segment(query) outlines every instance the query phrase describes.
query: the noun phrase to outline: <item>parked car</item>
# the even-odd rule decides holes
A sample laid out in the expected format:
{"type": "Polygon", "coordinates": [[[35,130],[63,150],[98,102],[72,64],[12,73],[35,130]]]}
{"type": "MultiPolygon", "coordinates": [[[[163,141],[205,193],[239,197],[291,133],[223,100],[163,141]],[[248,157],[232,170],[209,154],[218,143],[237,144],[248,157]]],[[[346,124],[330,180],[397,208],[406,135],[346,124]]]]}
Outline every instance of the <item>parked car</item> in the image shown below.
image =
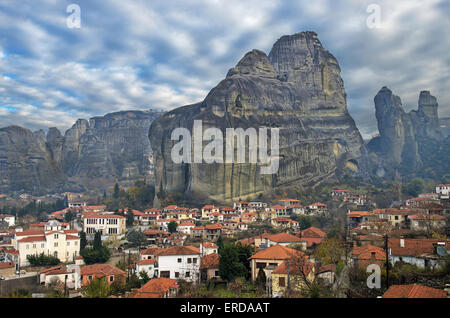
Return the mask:
{"type": "Polygon", "coordinates": [[[5,277],[0,275],[0,280],[5,280],[5,277]]]}

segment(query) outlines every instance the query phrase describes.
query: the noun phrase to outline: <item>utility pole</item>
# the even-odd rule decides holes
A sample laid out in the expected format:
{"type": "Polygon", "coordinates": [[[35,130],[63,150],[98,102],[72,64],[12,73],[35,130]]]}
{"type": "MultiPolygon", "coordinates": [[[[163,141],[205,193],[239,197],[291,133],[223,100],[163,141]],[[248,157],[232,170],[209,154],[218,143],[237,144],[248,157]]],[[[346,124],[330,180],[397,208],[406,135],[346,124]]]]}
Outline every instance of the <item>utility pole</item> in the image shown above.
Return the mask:
{"type": "Polygon", "coordinates": [[[67,289],[67,275],[65,275],[64,290],[64,297],[66,297],[67,289]]]}
{"type": "Polygon", "coordinates": [[[389,254],[388,241],[388,237],[387,233],[384,237],[385,241],[384,247],[386,255],[386,291],[389,287],[389,254]]]}
{"type": "Polygon", "coordinates": [[[287,289],[289,292],[290,288],[290,263],[288,258],[287,263],[287,289]]]}

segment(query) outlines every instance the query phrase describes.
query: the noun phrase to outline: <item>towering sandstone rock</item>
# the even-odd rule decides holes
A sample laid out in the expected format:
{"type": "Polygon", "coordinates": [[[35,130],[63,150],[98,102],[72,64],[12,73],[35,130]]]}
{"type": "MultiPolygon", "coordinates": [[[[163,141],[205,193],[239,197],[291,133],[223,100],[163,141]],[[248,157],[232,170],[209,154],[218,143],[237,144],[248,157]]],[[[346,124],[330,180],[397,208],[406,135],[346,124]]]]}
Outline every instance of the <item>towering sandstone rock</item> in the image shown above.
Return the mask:
{"type": "MultiPolygon", "coordinates": [[[[156,193],[178,192],[195,197],[209,197],[218,201],[229,201],[259,194],[280,186],[316,184],[327,179],[338,176],[346,170],[364,174],[367,168],[365,148],[360,134],[347,110],[346,96],[338,62],[328,51],[323,48],[315,33],[303,32],[289,36],[284,36],[275,43],[269,55],[257,50],[248,52],[217,86],[199,103],[178,108],[160,117],[150,127],[149,135],[155,156],[156,168],[156,193]],[[227,128],[280,128],[279,171],[272,175],[261,175],[261,163],[208,163],[174,163],[171,157],[172,147],[178,142],[171,140],[172,130],[181,127],[187,128],[192,134],[194,120],[202,120],[204,130],[213,127],[221,129],[224,135],[227,128]]],[[[205,140],[204,146],[210,142],[205,140]]]]}
{"type": "Polygon", "coordinates": [[[101,191],[118,180],[128,180],[133,181],[144,176],[150,176],[153,172],[152,153],[150,143],[147,135],[151,122],[162,114],[156,111],[126,111],[108,114],[102,117],[95,117],[88,120],[80,119],[62,136],[59,130],[51,127],[46,134],[41,130],[34,133],[27,129],[15,126],[0,129],[0,192],[25,191],[37,193],[56,192],[88,189],[101,191]]]}
{"type": "MultiPolygon", "coordinates": [[[[377,164],[383,170],[387,171],[400,168],[401,173],[407,175],[413,173],[422,167],[423,161],[428,158],[421,158],[420,153],[421,145],[428,142],[427,140],[441,141],[445,136],[444,131],[440,125],[440,121],[438,115],[438,106],[437,99],[427,91],[420,92],[418,103],[418,110],[413,110],[408,113],[404,111],[400,97],[394,95],[389,88],[383,87],[374,98],[379,135],[370,141],[368,145],[370,151],[379,155],[377,164]]],[[[383,171],[379,176],[385,176],[383,171]]]]}

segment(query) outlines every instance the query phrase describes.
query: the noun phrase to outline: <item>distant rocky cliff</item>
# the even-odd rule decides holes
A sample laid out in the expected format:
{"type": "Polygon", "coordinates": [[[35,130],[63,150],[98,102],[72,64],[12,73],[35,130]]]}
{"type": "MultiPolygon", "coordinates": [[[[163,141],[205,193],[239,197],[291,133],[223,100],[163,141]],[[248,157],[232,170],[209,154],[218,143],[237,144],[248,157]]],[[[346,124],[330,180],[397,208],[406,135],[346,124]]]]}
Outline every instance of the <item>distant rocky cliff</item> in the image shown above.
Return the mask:
{"type": "Polygon", "coordinates": [[[413,110],[408,113],[404,111],[400,97],[395,95],[389,88],[383,87],[374,98],[379,135],[371,140],[368,145],[370,152],[376,154],[376,162],[372,162],[378,169],[377,173],[379,177],[384,177],[387,173],[392,175],[395,170],[406,176],[416,172],[423,167],[423,161],[428,159],[420,155],[424,143],[436,142],[437,144],[446,137],[445,131],[442,129],[438,115],[438,106],[437,99],[427,91],[420,92],[418,103],[418,110],[413,110]]]}
{"type": "Polygon", "coordinates": [[[89,120],[79,119],[63,136],[57,128],[50,128],[47,133],[41,130],[34,133],[27,129],[15,126],[0,129],[0,192],[23,191],[41,193],[64,190],[72,190],[101,189],[111,185],[117,180],[133,180],[137,178],[150,177],[153,172],[152,153],[150,143],[147,136],[150,125],[154,119],[160,116],[161,112],[151,111],[126,111],[108,114],[102,117],[94,117],[89,120]]]}
{"type": "Polygon", "coordinates": [[[163,195],[174,191],[195,197],[209,197],[218,201],[227,201],[255,196],[280,186],[297,185],[313,185],[342,175],[345,171],[363,175],[367,172],[366,150],[359,132],[347,110],[346,96],[338,62],[322,45],[314,32],[304,32],[289,36],[284,36],[275,43],[269,55],[257,50],[249,51],[217,86],[210,92],[202,102],[172,110],[153,122],[149,134],[155,157],[156,171],[156,192],[163,195]],[[203,130],[213,127],[218,128],[225,134],[226,128],[280,128],[280,160],[278,173],[271,175],[261,175],[261,163],[174,163],[171,158],[171,149],[176,142],[171,140],[171,133],[176,128],[183,127],[192,132],[194,120],[203,120],[203,130]]]}

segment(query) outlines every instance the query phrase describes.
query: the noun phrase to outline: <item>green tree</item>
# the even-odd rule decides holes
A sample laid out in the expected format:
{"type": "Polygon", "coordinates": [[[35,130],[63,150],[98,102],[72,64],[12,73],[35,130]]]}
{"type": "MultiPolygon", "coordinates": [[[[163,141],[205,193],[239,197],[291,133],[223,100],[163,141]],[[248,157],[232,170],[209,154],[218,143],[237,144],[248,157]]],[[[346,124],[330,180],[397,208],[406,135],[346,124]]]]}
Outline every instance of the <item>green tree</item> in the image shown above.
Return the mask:
{"type": "Polygon", "coordinates": [[[251,271],[249,258],[253,255],[254,250],[252,246],[248,245],[244,245],[239,242],[236,245],[236,247],[238,252],[239,262],[244,265],[246,270],[245,275],[241,276],[249,280],[251,271]]]}
{"type": "Polygon", "coordinates": [[[143,232],[137,230],[131,229],[126,235],[126,239],[131,243],[136,246],[140,246],[139,247],[147,241],[147,238],[143,232]]]}
{"type": "Polygon", "coordinates": [[[141,282],[139,278],[136,274],[137,273],[134,273],[128,277],[127,278],[127,290],[130,290],[136,288],[140,288],[141,286],[141,282]]]}
{"type": "Polygon", "coordinates": [[[222,235],[220,235],[217,240],[218,252],[220,255],[220,251],[223,249],[224,245],[222,235]]]}
{"type": "Polygon", "coordinates": [[[86,234],[83,230],[81,233],[80,231],[80,251],[84,249],[85,248],[87,244],[86,234]]]}
{"type": "Polygon", "coordinates": [[[119,280],[115,280],[110,286],[110,295],[114,295],[117,296],[125,294],[126,290],[126,284],[119,280]]]}
{"type": "Polygon", "coordinates": [[[84,261],[87,265],[99,263],[105,263],[109,260],[110,256],[110,252],[107,247],[103,246],[101,248],[97,250],[90,248],[85,248],[84,250],[80,251],[80,255],[82,256],[84,261]]]}
{"type": "Polygon", "coordinates": [[[60,264],[60,260],[58,258],[51,255],[46,255],[42,253],[38,255],[33,254],[27,255],[27,259],[31,266],[52,266],[60,264]]]}
{"type": "Polygon", "coordinates": [[[118,199],[120,194],[120,188],[117,182],[114,187],[113,196],[113,198],[118,199]]]}
{"type": "Polygon", "coordinates": [[[171,233],[175,233],[177,229],[178,225],[175,221],[171,221],[170,223],[169,221],[168,227],[168,231],[171,233]]]}
{"type": "Polygon", "coordinates": [[[129,227],[133,226],[134,222],[134,216],[132,212],[130,211],[128,211],[126,215],[126,226],[129,227]]]}
{"type": "Polygon", "coordinates": [[[140,282],[141,286],[146,284],[150,279],[150,278],[147,273],[146,271],[141,271],[139,274],[140,282]]]}
{"type": "Polygon", "coordinates": [[[73,219],[74,221],[75,216],[73,212],[71,211],[69,211],[65,213],[64,217],[64,221],[68,223],[70,223],[73,219]]]}
{"type": "Polygon", "coordinates": [[[93,247],[94,250],[100,250],[102,246],[101,236],[101,232],[100,231],[96,231],[94,238],[93,247]]]}
{"type": "Polygon", "coordinates": [[[239,250],[237,246],[232,243],[227,243],[223,248],[220,253],[219,266],[219,276],[223,279],[229,282],[239,277],[245,277],[248,275],[246,266],[240,260],[239,250]]]}
{"type": "Polygon", "coordinates": [[[299,223],[300,230],[303,230],[311,227],[312,226],[312,222],[311,217],[302,215],[297,217],[297,220],[299,223]]]}
{"type": "Polygon", "coordinates": [[[414,178],[403,187],[403,192],[415,197],[416,196],[423,191],[425,187],[425,183],[423,179],[421,178],[414,178]]]}
{"type": "Polygon", "coordinates": [[[88,285],[84,287],[82,291],[82,295],[87,298],[105,298],[109,296],[110,294],[110,287],[107,282],[105,277],[101,277],[103,278],[97,278],[91,281],[88,285]]]}

